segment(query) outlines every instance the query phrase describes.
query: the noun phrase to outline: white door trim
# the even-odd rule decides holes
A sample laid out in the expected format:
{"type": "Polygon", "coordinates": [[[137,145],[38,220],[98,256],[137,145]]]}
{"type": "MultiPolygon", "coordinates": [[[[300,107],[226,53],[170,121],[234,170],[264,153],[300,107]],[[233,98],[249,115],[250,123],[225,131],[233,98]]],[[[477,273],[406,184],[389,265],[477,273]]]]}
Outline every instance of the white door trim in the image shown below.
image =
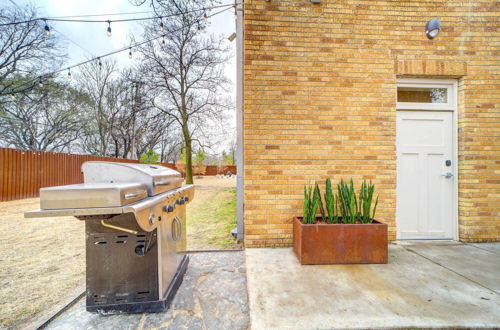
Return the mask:
{"type": "MultiPolygon", "coordinates": [[[[396,110],[437,111],[452,111],[452,124],[453,144],[452,148],[453,154],[452,160],[453,162],[452,167],[454,175],[452,202],[453,207],[452,214],[453,218],[452,220],[453,226],[454,240],[459,240],[458,215],[458,183],[459,179],[458,166],[458,113],[457,109],[458,101],[458,85],[457,80],[445,79],[429,79],[407,78],[397,79],[397,87],[431,87],[448,88],[448,102],[445,104],[421,103],[416,103],[396,102],[396,110]]],[[[396,218],[396,227],[398,224],[396,218]]]]}

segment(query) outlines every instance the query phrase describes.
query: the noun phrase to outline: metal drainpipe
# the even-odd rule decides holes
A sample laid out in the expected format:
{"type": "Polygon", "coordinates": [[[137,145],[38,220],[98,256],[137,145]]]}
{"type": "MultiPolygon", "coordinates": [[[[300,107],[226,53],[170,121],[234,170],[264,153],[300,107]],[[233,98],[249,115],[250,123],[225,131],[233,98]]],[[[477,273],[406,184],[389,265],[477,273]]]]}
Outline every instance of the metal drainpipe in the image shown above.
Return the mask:
{"type": "Polygon", "coordinates": [[[244,234],[244,219],[243,215],[244,207],[243,193],[244,195],[243,176],[244,170],[243,159],[244,155],[243,150],[243,0],[236,0],[236,32],[237,36],[236,41],[236,88],[236,118],[237,140],[236,160],[237,172],[237,240],[239,241],[243,240],[244,234]]]}

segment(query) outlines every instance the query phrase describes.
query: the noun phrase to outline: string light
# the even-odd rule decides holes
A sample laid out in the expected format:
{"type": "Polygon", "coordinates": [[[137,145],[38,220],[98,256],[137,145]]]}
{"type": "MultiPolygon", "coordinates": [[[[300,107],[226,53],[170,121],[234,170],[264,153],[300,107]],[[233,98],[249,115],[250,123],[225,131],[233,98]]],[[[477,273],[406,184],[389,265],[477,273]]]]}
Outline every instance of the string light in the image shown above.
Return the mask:
{"type": "MultiPolygon", "coordinates": [[[[4,26],[13,25],[23,24],[38,21],[43,21],[68,22],[91,23],[106,23],[111,22],[111,20],[100,20],[78,19],[70,19],[76,17],[103,16],[109,16],[122,15],[120,14],[115,14],[110,14],[90,15],[74,16],[76,15],[70,16],[53,17],[37,18],[30,19],[28,20],[4,23],[0,24],[0,26],[4,26]]],[[[201,8],[189,11],[176,13],[161,17],[164,18],[178,16],[187,14],[197,12],[227,7],[227,8],[234,7],[234,4],[223,4],[207,8],[201,8]]],[[[112,21],[113,23],[120,22],[142,21],[144,20],[158,20],[158,15],[153,17],[143,17],[123,19],[117,19],[112,21]]],[[[132,13],[121,13],[124,14],[134,14],[132,13]]],[[[207,15],[207,17],[211,17],[213,15],[207,15]]]]}
{"type": "Polygon", "coordinates": [[[48,25],[46,20],[44,20],[45,22],[44,31],[46,35],[46,36],[50,36],[51,32],[50,27],[48,25]]]}
{"type": "Polygon", "coordinates": [[[166,44],[165,39],[165,35],[163,35],[162,38],[162,45],[165,46],[166,44]]]}
{"type": "Polygon", "coordinates": [[[202,26],[200,24],[198,20],[197,25],[197,29],[200,33],[203,29],[202,26]]]}
{"type": "Polygon", "coordinates": [[[111,37],[112,33],[111,25],[111,21],[109,20],[106,22],[108,23],[107,34],[108,37],[111,37]]]}
{"type": "Polygon", "coordinates": [[[68,71],[67,76],[68,80],[71,80],[72,78],[71,72],[69,68],[68,67],[68,71]]]}
{"type": "Polygon", "coordinates": [[[163,17],[160,17],[160,21],[159,28],[160,31],[164,31],[164,25],[162,21],[163,17]]]}
{"type": "Polygon", "coordinates": [[[129,59],[132,59],[132,48],[129,49],[129,55],[128,53],[129,59]]]}
{"type": "MultiPolygon", "coordinates": [[[[69,69],[78,67],[97,60],[100,68],[102,67],[101,57],[107,57],[127,50],[128,49],[133,48],[131,47],[125,47],[110,52],[102,55],[98,57],[92,58],[70,66],[53,71],[44,75],[45,76],[52,76],[69,69]]],[[[33,86],[38,81],[39,86],[43,86],[43,76],[39,76],[39,77],[22,84],[19,87],[30,85],[30,86],[23,88],[19,88],[14,91],[5,94],[5,95],[10,94],[18,93],[30,90],[33,86]]],[[[161,44],[166,45],[165,38],[165,34],[164,34],[145,40],[144,40],[133,45],[134,47],[142,45],[158,39],[161,37],[163,39],[161,44]]],[[[219,14],[228,11],[235,6],[222,5],[222,6],[213,7],[211,8],[226,7],[226,8],[207,16],[210,18],[219,14]]],[[[16,22],[4,24],[0,24],[0,26],[9,25],[20,24],[40,20],[44,20],[46,19],[37,18],[32,20],[21,22],[16,22]]],[[[182,28],[172,31],[173,32],[179,32],[182,28]]],[[[4,94],[0,92],[0,95],[4,95],[4,94]]],[[[154,18],[157,19],[158,17],[154,18]]]]}
{"type": "Polygon", "coordinates": [[[206,8],[203,8],[204,14],[204,21],[208,21],[208,17],[206,12],[206,8]]]}

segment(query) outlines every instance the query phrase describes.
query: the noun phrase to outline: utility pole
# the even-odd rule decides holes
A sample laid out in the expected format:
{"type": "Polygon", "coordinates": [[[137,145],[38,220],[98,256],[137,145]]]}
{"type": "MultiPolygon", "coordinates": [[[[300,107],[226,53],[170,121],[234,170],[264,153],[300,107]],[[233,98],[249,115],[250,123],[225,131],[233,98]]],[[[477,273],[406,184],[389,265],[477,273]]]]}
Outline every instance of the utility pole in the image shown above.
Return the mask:
{"type": "Polygon", "coordinates": [[[135,90],[134,103],[132,109],[132,124],[131,141],[131,145],[129,159],[137,159],[136,150],[136,127],[135,129],[136,123],[136,115],[139,110],[140,102],[140,96],[139,89],[142,82],[138,81],[132,81],[133,86],[135,86],[135,90]]]}

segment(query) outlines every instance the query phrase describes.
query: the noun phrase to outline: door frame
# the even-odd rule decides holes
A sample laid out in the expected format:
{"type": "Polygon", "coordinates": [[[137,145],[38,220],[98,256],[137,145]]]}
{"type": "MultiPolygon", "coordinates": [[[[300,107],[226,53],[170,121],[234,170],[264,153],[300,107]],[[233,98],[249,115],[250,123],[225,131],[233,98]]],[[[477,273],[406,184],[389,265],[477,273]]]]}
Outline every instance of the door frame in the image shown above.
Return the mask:
{"type": "MultiPolygon", "coordinates": [[[[452,191],[452,224],[453,240],[459,240],[458,213],[458,182],[459,178],[458,173],[458,113],[458,85],[457,80],[449,79],[431,79],[409,78],[397,78],[397,87],[436,87],[448,89],[448,102],[445,104],[419,103],[396,102],[396,111],[400,110],[411,111],[429,111],[452,112],[452,168],[454,176],[452,191]]],[[[399,225],[396,217],[396,227],[399,225]]],[[[395,237],[399,240],[401,238],[395,237]]]]}

